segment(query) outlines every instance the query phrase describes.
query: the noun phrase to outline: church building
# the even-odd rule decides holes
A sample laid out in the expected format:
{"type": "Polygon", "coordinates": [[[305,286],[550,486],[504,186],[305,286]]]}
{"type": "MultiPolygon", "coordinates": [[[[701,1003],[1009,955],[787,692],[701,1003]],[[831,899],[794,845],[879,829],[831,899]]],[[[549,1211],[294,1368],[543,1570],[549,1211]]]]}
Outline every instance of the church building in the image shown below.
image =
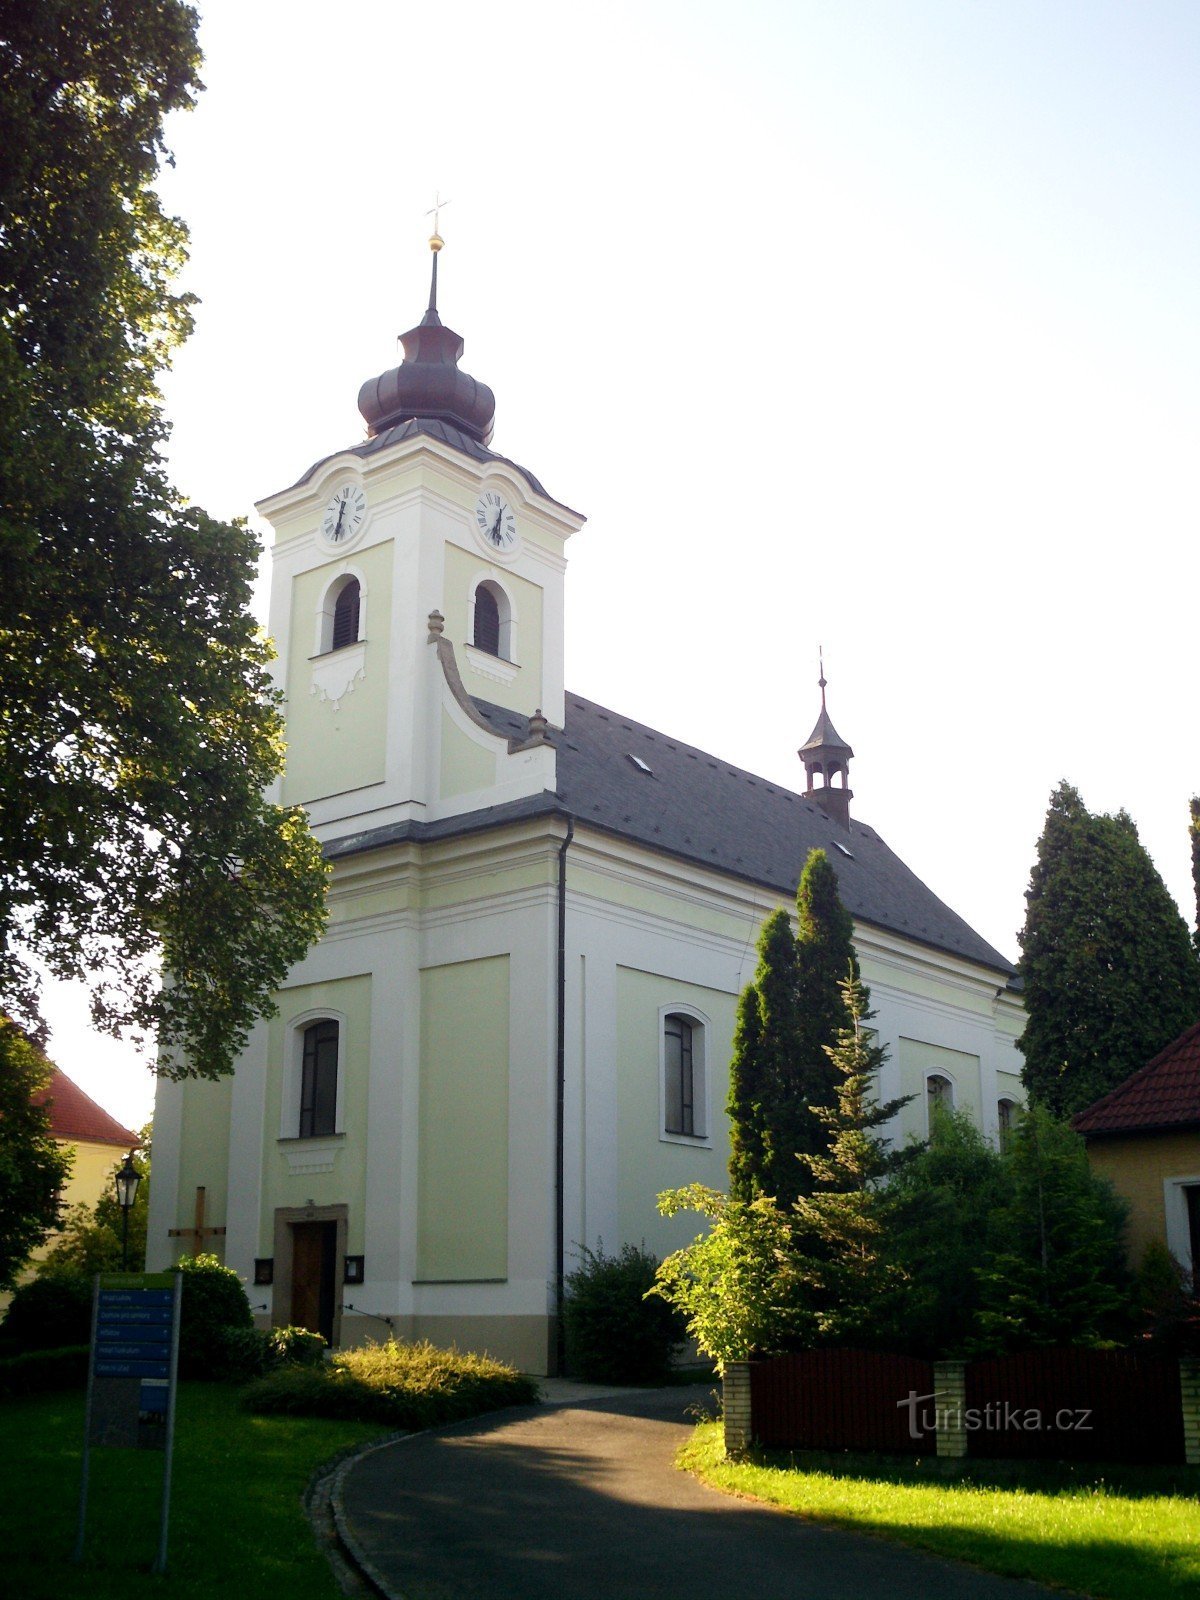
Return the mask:
{"type": "Polygon", "coordinates": [[[849,749],[824,708],[801,751],[806,791],[793,793],[568,690],[563,680],[566,547],[585,521],[526,468],[491,451],[495,397],[458,366],[464,343],[439,318],[436,233],[429,309],[402,341],[404,361],[360,389],[366,440],[331,454],[258,508],[274,528],[271,622],[286,710],[287,764],[278,799],[304,806],[333,866],[327,930],[279,992],[277,1015],[257,1026],[230,1079],[158,1084],[148,1267],[160,1268],[192,1249],[214,1250],[243,1276],[261,1321],[318,1327],[335,1346],[408,1336],[489,1351],[535,1373],[553,1368],[558,1297],[580,1249],[644,1243],[661,1256],[695,1236],[698,1217],[659,1218],[657,1192],[692,1182],[726,1187],[728,1069],[738,994],[754,974],[756,937],[767,914],[793,901],[809,850],[822,847],[836,868],[886,1060],[879,1095],[913,1094],[891,1137],[925,1136],[931,1099],[965,1109],[993,1139],[1022,1097],[1015,1041],[1024,1022],[1010,964],[932,893],[850,809],[849,749]]]}

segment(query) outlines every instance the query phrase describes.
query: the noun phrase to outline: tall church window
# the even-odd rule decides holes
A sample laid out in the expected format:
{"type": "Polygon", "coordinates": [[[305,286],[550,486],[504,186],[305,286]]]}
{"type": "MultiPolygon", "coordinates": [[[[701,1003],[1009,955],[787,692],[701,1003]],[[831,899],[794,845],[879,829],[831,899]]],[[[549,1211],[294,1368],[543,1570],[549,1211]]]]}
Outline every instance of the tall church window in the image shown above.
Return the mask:
{"type": "Polygon", "coordinates": [[[704,1025],[697,1017],[673,1011],[665,1014],[662,1020],[662,1081],[663,1133],[667,1138],[704,1139],[707,1133],[704,1061],[704,1025]]]}
{"type": "Polygon", "coordinates": [[[1016,1125],[1020,1109],[1018,1103],[1008,1097],[999,1099],[997,1104],[999,1141],[1001,1149],[1006,1148],[1016,1125]]]}
{"type": "Polygon", "coordinates": [[[319,1137],[336,1133],[336,1121],[339,1038],[339,1024],[333,1019],[322,1019],[305,1028],[303,1036],[299,1132],[300,1138],[319,1137]]]}
{"type": "Polygon", "coordinates": [[[954,1104],[952,1080],[941,1074],[931,1072],[926,1079],[927,1104],[930,1129],[932,1128],[935,1112],[938,1107],[947,1112],[953,1111],[954,1104]]]}
{"type": "Polygon", "coordinates": [[[490,586],[482,583],[476,591],[474,613],[474,632],[473,643],[475,647],[497,657],[501,656],[501,616],[497,596],[490,586]]]}
{"type": "Polygon", "coordinates": [[[357,579],[352,577],[347,580],[338,593],[334,604],[331,649],[335,650],[358,641],[359,635],[361,590],[357,579]]]}

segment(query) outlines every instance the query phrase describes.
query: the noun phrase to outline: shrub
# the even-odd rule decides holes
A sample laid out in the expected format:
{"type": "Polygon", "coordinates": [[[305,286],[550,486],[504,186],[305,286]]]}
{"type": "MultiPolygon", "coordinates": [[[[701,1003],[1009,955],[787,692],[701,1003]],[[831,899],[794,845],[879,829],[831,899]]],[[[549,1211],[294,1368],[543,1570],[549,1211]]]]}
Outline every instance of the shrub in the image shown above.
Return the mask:
{"type": "Polygon", "coordinates": [[[87,1344],[90,1339],[93,1289],[91,1278],[79,1271],[59,1270],[40,1274],[17,1287],[0,1330],[0,1339],[8,1350],[20,1352],[53,1349],[87,1344]]]}
{"type": "Polygon", "coordinates": [[[87,1383],[89,1349],[88,1345],[75,1345],[63,1348],[30,1351],[14,1357],[0,1360],[0,1398],[19,1397],[34,1393],[85,1387],[87,1383]]]}
{"type": "Polygon", "coordinates": [[[237,1350],[231,1354],[230,1333],[240,1330],[253,1331],[253,1318],[241,1279],[233,1269],[224,1267],[213,1254],[181,1259],[178,1264],[183,1276],[179,1364],[180,1376],[188,1378],[219,1378],[236,1375],[237,1350]]]}
{"type": "Polygon", "coordinates": [[[489,1357],[436,1348],[427,1342],[404,1346],[393,1341],[341,1353],[317,1366],[287,1365],[247,1386],[242,1403],[254,1413],[317,1416],[378,1422],[408,1430],[415,1430],[509,1406],[535,1402],[539,1395],[536,1381],[489,1357]]]}
{"type": "Polygon", "coordinates": [[[659,1260],[644,1249],[626,1243],[615,1256],[581,1247],[582,1266],[566,1278],[567,1292],[563,1308],[567,1368],[574,1377],[596,1382],[631,1383],[662,1381],[668,1373],[673,1355],[685,1342],[685,1324],[681,1313],[659,1296],[648,1297],[656,1282],[659,1260]]]}
{"type": "Polygon", "coordinates": [[[285,1365],[318,1366],[323,1363],[327,1346],[323,1337],[302,1327],[289,1326],[267,1329],[238,1327],[219,1330],[221,1375],[238,1380],[249,1380],[268,1374],[285,1365]]]}

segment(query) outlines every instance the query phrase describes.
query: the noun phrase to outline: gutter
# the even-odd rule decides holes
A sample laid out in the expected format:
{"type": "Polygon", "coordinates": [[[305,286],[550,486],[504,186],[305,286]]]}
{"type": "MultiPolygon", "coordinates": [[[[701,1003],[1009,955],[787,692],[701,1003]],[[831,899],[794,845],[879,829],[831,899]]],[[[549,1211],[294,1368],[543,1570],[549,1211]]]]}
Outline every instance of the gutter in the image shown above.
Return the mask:
{"type": "Polygon", "coordinates": [[[574,818],[568,815],[566,833],[560,846],[558,858],[557,915],[556,1093],[555,1160],[555,1327],[554,1371],[561,1376],[565,1363],[565,1343],[563,1319],[565,1244],[564,1148],[565,1142],[565,1012],[566,990],[566,916],[567,852],[574,836],[574,818]]]}

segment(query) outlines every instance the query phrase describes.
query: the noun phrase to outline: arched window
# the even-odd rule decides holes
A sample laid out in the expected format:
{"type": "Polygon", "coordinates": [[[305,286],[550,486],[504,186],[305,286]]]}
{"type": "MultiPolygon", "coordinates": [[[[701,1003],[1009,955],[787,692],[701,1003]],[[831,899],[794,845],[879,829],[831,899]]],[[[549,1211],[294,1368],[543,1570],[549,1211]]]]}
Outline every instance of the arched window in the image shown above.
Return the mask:
{"type": "Polygon", "coordinates": [[[668,1138],[703,1140],[706,1136],[705,1029],[703,1021],[698,1017],[677,1012],[662,1013],[661,1059],[662,1081],[662,1135],[668,1138]]]}
{"type": "Polygon", "coordinates": [[[999,1142],[1002,1149],[1006,1147],[1018,1120],[1020,1108],[1017,1102],[1009,1098],[1001,1098],[997,1104],[999,1142]]]}
{"type": "Polygon", "coordinates": [[[953,1111],[953,1086],[950,1079],[941,1074],[933,1073],[926,1077],[927,1104],[930,1128],[932,1128],[935,1111],[938,1107],[947,1112],[953,1111]]]}
{"type": "Polygon", "coordinates": [[[331,1019],[321,1019],[304,1028],[302,1058],[299,1133],[301,1139],[335,1134],[336,1129],[337,1091],[339,1043],[339,1023],[331,1019]]]}
{"type": "Polygon", "coordinates": [[[330,649],[336,650],[358,641],[360,617],[360,584],[356,578],[351,577],[343,585],[337,595],[334,606],[330,649]]]}
{"type": "Polygon", "coordinates": [[[497,657],[501,656],[501,613],[496,593],[488,584],[480,584],[475,594],[473,643],[475,647],[497,657]]]}

